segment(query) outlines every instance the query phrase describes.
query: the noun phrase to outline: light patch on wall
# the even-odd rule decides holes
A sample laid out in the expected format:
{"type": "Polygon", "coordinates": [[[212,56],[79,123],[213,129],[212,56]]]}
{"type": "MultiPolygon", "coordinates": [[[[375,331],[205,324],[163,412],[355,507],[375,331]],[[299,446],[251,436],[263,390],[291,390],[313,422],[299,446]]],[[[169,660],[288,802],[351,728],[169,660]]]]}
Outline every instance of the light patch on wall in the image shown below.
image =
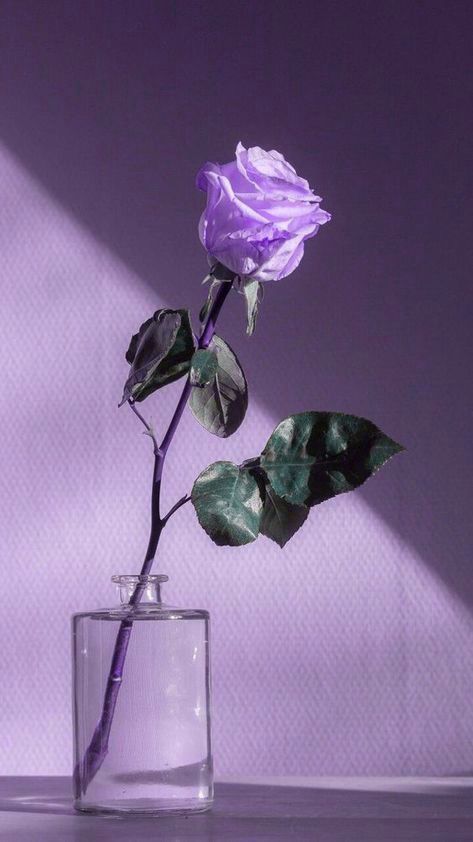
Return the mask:
{"type": "MultiPolygon", "coordinates": [[[[131,332],[163,301],[60,206],[3,148],[0,152],[0,248],[2,256],[3,457],[1,496],[3,519],[2,574],[8,574],[8,599],[3,601],[1,658],[2,734],[0,770],[3,774],[56,774],[70,771],[69,613],[114,599],[108,578],[113,573],[137,571],[147,538],[151,457],[149,443],[126,408],[116,409],[127,369],[123,356],[131,332]]],[[[308,523],[283,553],[264,538],[241,550],[215,548],[199,529],[190,505],[182,510],[167,528],[157,564],[172,576],[164,593],[170,601],[209,607],[213,618],[214,713],[217,772],[228,774],[437,774],[471,769],[473,714],[465,700],[472,697],[473,671],[465,659],[473,644],[472,620],[465,609],[412,550],[356,495],[342,497],[314,510],[308,523]]],[[[222,457],[238,461],[261,448],[276,421],[254,398],[244,427],[227,443],[208,436],[187,413],[165,470],[166,501],[170,502],[188,491],[193,478],[209,462],[222,457]]],[[[145,410],[162,430],[179,390],[178,384],[148,402],[145,410]]]]}

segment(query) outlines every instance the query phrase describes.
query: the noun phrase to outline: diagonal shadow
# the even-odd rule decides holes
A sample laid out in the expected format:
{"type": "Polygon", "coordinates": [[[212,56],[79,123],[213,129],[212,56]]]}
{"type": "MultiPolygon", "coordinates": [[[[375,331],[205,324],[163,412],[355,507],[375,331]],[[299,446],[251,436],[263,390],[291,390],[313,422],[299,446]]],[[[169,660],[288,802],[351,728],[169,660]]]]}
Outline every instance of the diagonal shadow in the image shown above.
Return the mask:
{"type": "MultiPolygon", "coordinates": [[[[471,798],[472,780],[449,778],[312,778],[263,780],[225,781],[216,783],[216,799],[213,811],[217,816],[230,815],[259,819],[267,817],[282,818],[292,815],[299,818],[324,817],[353,818],[428,819],[434,814],[444,818],[473,818],[473,808],[471,798]]],[[[0,778],[0,812],[45,813],[83,817],[73,809],[71,778],[67,776],[15,776],[0,778]]]]}
{"type": "Polygon", "coordinates": [[[382,8],[300,2],[297,21],[284,4],[264,3],[265,14],[255,15],[251,4],[240,4],[239,13],[213,2],[133,4],[51,2],[46,6],[27,0],[4,8],[2,137],[26,167],[102,241],[172,305],[190,304],[196,311],[203,296],[197,278],[205,272],[205,261],[195,233],[203,199],[193,187],[194,173],[205,158],[228,159],[237,140],[281,149],[320,190],[335,218],[308,247],[305,262],[293,277],[268,288],[255,339],[243,340],[243,304],[237,300],[222,318],[222,329],[239,352],[253,392],[278,417],[307,408],[344,410],[367,416],[408,447],[408,454],[362,491],[366,500],[403,536],[461,598],[473,608],[473,578],[470,574],[469,478],[472,464],[466,417],[472,390],[464,362],[470,346],[470,321],[466,300],[470,285],[465,270],[466,213],[459,214],[467,149],[468,91],[462,74],[467,54],[468,4],[435,4],[427,18],[416,4],[384,3],[382,8]],[[430,60],[436,50],[445,57],[440,66],[430,60]],[[438,114],[450,111],[450,119],[439,123],[438,114]]]}

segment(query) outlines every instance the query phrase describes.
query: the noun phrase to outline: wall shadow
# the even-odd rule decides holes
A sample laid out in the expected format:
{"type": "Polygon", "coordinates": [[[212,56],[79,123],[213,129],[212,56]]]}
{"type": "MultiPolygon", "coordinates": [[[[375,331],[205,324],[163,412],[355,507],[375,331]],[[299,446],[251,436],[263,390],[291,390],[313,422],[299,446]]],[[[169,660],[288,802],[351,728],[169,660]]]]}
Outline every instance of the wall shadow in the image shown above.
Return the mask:
{"type": "Polygon", "coordinates": [[[471,283],[466,273],[468,215],[464,184],[469,130],[468,35],[472,4],[372,2],[362,4],[298,2],[296,16],[290,4],[270,2],[227,4],[198,0],[191,3],[52,1],[47,4],[11,1],[3,4],[2,140],[55,197],[170,304],[200,306],[205,260],[195,232],[204,197],[194,189],[194,174],[204,159],[229,159],[237,141],[281,149],[322,194],[334,220],[308,245],[304,264],[290,279],[268,288],[255,338],[243,338],[243,301],[235,300],[222,319],[222,330],[238,350],[253,392],[278,417],[307,408],[346,410],[370,417],[407,447],[409,452],[360,493],[469,606],[473,607],[473,578],[470,573],[471,519],[469,511],[471,384],[467,364],[470,348],[471,283]]]}

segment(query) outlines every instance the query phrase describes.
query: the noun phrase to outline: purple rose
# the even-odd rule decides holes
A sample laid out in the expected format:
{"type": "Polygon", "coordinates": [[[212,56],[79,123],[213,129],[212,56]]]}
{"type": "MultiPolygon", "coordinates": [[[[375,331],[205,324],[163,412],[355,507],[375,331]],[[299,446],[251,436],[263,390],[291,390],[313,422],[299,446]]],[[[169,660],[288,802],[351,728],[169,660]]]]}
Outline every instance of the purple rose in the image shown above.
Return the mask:
{"type": "Polygon", "coordinates": [[[315,235],[321,225],[329,221],[332,216],[318,205],[322,198],[313,193],[305,179],[301,178],[281,154],[273,150],[268,152],[258,147],[246,149],[239,143],[236,150],[236,160],[224,165],[206,163],[197,174],[197,186],[207,193],[207,205],[199,223],[199,237],[209,255],[240,276],[262,281],[278,280],[287,276],[297,267],[303,256],[305,240],[315,235]]]}

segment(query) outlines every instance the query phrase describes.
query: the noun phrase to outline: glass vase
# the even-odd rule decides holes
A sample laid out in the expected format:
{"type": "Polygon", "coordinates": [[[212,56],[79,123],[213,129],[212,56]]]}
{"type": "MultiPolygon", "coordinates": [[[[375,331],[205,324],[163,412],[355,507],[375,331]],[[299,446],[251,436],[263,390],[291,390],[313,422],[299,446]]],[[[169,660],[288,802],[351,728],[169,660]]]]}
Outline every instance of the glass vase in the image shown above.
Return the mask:
{"type": "Polygon", "coordinates": [[[209,614],[202,610],[176,608],[161,602],[161,585],[169,577],[161,575],[144,576],[113,576],[120,595],[120,604],[116,607],[75,614],[72,619],[73,665],[74,805],[77,810],[98,813],[132,813],[151,814],[203,811],[210,807],[213,799],[213,778],[210,723],[209,614]]]}

